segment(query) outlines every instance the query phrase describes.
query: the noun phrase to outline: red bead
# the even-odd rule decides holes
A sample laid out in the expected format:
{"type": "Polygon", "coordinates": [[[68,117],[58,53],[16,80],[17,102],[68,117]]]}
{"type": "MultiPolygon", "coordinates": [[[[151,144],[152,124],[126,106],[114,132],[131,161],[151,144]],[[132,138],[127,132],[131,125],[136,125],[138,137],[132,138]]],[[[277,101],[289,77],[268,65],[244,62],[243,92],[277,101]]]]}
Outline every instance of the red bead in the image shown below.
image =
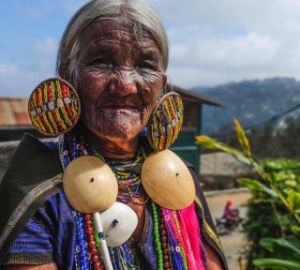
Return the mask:
{"type": "Polygon", "coordinates": [[[84,145],[80,144],[78,148],[79,148],[79,151],[84,151],[85,148],[84,145]]]}
{"type": "Polygon", "coordinates": [[[92,257],[92,261],[95,263],[100,262],[100,259],[98,255],[93,255],[92,257]]]}
{"type": "Polygon", "coordinates": [[[65,107],[69,117],[73,116],[72,115],[72,113],[71,108],[69,104],[66,104],[65,107]]]}
{"type": "Polygon", "coordinates": [[[98,254],[98,250],[95,248],[91,248],[90,251],[91,255],[97,255],[98,254]]]}
{"type": "Polygon", "coordinates": [[[87,227],[91,227],[92,221],[90,220],[86,220],[85,225],[87,227]]]}
{"type": "Polygon", "coordinates": [[[165,268],[170,268],[170,263],[169,262],[165,262],[164,265],[165,268]]]}
{"type": "Polygon", "coordinates": [[[90,228],[86,228],[86,232],[88,235],[93,234],[93,230],[92,227],[88,227],[90,228]]]}
{"type": "Polygon", "coordinates": [[[91,220],[91,215],[90,214],[86,214],[85,216],[85,220],[91,220]]]}
{"type": "Polygon", "coordinates": [[[64,97],[67,93],[67,89],[66,85],[62,85],[62,91],[64,97]]]}
{"type": "Polygon", "coordinates": [[[88,240],[91,241],[95,240],[94,235],[92,234],[88,234],[88,240]]]}
{"type": "Polygon", "coordinates": [[[88,244],[91,249],[94,248],[96,248],[96,242],[94,241],[90,241],[88,244]]]}
{"type": "Polygon", "coordinates": [[[94,269],[97,270],[101,270],[102,268],[101,264],[99,263],[94,263],[93,266],[94,269]]]}

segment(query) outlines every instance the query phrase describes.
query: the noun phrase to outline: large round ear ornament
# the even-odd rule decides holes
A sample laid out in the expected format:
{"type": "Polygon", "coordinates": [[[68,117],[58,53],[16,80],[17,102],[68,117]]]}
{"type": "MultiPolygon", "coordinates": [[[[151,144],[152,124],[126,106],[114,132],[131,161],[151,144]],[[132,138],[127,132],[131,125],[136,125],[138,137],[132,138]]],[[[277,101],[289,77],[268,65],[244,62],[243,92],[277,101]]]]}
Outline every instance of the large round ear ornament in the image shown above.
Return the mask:
{"type": "Polygon", "coordinates": [[[64,80],[59,78],[51,78],[42,82],[35,88],[30,96],[28,104],[28,110],[31,121],[34,127],[41,133],[45,135],[54,136],[67,132],[75,126],[79,119],[81,111],[80,100],[78,94],[71,84],[64,80]]]}
{"type": "Polygon", "coordinates": [[[117,182],[114,174],[108,165],[98,158],[91,156],[83,156],[73,160],[66,168],[63,178],[63,186],[67,199],[72,207],[82,213],[92,213],[107,210],[116,201],[118,190],[117,182]]]}
{"type": "Polygon", "coordinates": [[[141,181],[144,188],[149,197],[157,204],[168,209],[175,210],[179,210],[187,207],[191,205],[195,198],[196,191],[195,190],[195,185],[191,173],[183,161],[174,153],[167,149],[165,150],[151,153],[145,160],[141,170],[141,181]]]}
{"type": "Polygon", "coordinates": [[[147,128],[147,138],[150,144],[154,150],[159,151],[169,148],[173,143],[176,139],[182,127],[183,117],[183,103],[180,95],[174,92],[170,92],[165,95],[161,99],[154,109],[148,123],[147,128]]]}

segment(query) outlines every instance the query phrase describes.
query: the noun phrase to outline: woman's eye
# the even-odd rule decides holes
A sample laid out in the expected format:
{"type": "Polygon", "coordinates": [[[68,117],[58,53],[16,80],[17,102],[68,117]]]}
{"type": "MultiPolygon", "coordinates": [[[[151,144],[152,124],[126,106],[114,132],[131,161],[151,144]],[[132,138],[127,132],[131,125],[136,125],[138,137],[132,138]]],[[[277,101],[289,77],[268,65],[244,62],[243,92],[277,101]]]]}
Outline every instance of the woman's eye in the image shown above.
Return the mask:
{"type": "Polygon", "coordinates": [[[143,62],[139,64],[138,63],[138,67],[143,69],[147,69],[156,70],[155,64],[154,66],[152,63],[147,62],[143,62]]]}
{"type": "Polygon", "coordinates": [[[112,64],[108,59],[104,58],[97,58],[99,59],[95,59],[89,63],[91,64],[89,65],[107,66],[112,66],[112,64]]]}

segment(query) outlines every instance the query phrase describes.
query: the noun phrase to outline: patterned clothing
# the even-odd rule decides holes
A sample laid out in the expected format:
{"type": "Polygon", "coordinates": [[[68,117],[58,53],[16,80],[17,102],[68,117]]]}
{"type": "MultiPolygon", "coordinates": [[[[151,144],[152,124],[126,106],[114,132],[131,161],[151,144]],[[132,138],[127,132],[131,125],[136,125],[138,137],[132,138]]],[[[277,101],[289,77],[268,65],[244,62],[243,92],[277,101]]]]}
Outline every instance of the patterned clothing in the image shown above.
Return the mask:
{"type": "MultiPolygon", "coordinates": [[[[43,264],[55,262],[59,269],[77,269],[76,259],[78,248],[76,244],[76,228],[74,218],[75,212],[67,201],[63,191],[60,191],[46,199],[44,203],[39,207],[34,215],[28,221],[18,235],[11,244],[4,261],[3,264],[43,264]]],[[[157,257],[154,246],[153,227],[153,218],[150,210],[151,206],[151,199],[146,208],[146,214],[145,225],[142,237],[139,243],[134,243],[131,238],[123,245],[119,248],[114,248],[115,255],[119,252],[131,253],[132,264],[134,267],[129,269],[158,269],[157,262],[157,257]]],[[[214,248],[223,261],[224,269],[228,269],[226,263],[219,240],[215,233],[213,223],[197,178],[193,168],[189,166],[190,171],[193,177],[196,187],[197,197],[195,203],[197,216],[200,224],[201,234],[205,240],[214,248]]],[[[122,269],[120,262],[113,260],[114,265],[114,269],[122,269]]],[[[186,269],[186,266],[179,267],[175,267],[171,269],[186,269]]],[[[1,246],[1,236],[4,232],[1,232],[0,239],[1,246]]]]}
{"type": "Polygon", "coordinates": [[[56,262],[59,269],[73,269],[74,265],[74,255],[75,249],[74,245],[75,233],[75,228],[73,220],[72,211],[71,207],[68,203],[66,198],[62,192],[60,192],[49,199],[38,209],[36,213],[29,221],[13,243],[8,253],[5,263],[12,264],[37,264],[35,263],[45,264],[53,262],[56,262]]]}
{"type": "MultiPolygon", "coordinates": [[[[9,249],[5,264],[45,264],[55,262],[59,269],[75,269],[76,242],[74,237],[76,236],[73,215],[75,211],[68,203],[64,193],[60,192],[48,200],[43,206],[39,208],[34,217],[27,223],[22,231],[9,249]]],[[[149,209],[146,213],[145,228],[141,240],[138,244],[133,243],[132,239],[127,240],[127,244],[135,249],[139,256],[133,256],[136,258],[135,265],[139,265],[143,269],[157,269],[155,262],[155,254],[151,253],[151,249],[147,249],[146,247],[153,244],[153,238],[151,244],[151,240],[147,235],[149,231],[152,231],[152,220],[149,214],[149,209]],[[141,259],[142,253],[145,256],[141,259]]]]}

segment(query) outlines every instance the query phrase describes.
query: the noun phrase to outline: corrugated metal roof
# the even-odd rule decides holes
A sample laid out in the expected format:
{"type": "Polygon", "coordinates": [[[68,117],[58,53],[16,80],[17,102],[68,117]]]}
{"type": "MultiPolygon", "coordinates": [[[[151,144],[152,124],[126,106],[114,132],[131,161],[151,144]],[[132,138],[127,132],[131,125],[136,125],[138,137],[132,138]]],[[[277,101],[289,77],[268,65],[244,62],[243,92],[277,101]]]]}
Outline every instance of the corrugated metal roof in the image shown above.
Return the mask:
{"type": "Polygon", "coordinates": [[[28,98],[0,98],[0,125],[3,126],[27,125],[31,126],[31,121],[28,114],[28,98]]]}

